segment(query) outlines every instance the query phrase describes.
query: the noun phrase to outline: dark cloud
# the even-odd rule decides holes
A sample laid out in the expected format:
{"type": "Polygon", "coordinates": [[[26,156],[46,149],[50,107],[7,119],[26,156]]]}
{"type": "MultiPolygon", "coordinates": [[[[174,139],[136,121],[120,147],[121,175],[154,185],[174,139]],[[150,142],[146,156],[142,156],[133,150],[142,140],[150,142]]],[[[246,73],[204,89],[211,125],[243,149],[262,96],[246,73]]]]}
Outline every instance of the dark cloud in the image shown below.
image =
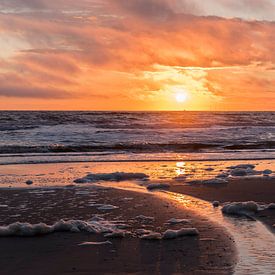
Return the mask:
{"type": "Polygon", "coordinates": [[[8,85],[7,85],[3,84],[5,85],[0,85],[0,96],[9,97],[30,98],[45,98],[60,99],[69,98],[72,96],[67,91],[63,91],[58,89],[51,88],[31,87],[29,86],[25,87],[14,85],[16,86],[8,85]]]}
{"type": "Polygon", "coordinates": [[[110,1],[112,2],[116,5],[119,10],[120,11],[124,11],[131,14],[149,19],[153,19],[157,18],[162,19],[173,14],[174,13],[169,4],[169,1],[161,0],[130,0],[132,1],[124,0],[113,0],[115,1],[110,1]]]}
{"type": "Polygon", "coordinates": [[[69,11],[72,13],[81,14],[81,13],[94,12],[95,14],[101,11],[104,4],[106,0],[82,0],[78,1],[74,0],[57,0],[53,1],[45,0],[0,0],[0,11],[7,12],[25,13],[34,12],[43,12],[50,11],[51,13],[69,11]]]}

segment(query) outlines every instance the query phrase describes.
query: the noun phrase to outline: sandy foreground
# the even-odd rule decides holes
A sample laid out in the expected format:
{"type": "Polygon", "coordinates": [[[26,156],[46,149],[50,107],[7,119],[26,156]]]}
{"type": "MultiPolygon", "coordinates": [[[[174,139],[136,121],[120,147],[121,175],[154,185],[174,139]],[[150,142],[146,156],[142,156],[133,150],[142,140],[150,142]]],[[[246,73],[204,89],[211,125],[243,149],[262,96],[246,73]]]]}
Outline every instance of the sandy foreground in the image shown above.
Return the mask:
{"type": "MultiPolygon", "coordinates": [[[[251,201],[266,204],[275,202],[275,181],[273,177],[237,178],[231,179],[225,184],[188,184],[188,180],[202,179],[206,176],[213,178],[216,174],[227,170],[227,166],[233,163],[177,163],[82,164],[14,165],[0,167],[0,226],[11,224],[18,221],[34,224],[42,222],[51,225],[60,219],[88,221],[96,215],[108,221],[120,221],[124,223],[129,234],[123,238],[106,238],[103,234],[56,232],[52,234],[33,237],[0,237],[0,254],[1,274],[124,274],[129,273],[150,274],[232,274],[238,258],[234,240],[224,227],[212,221],[203,213],[192,211],[192,205],[188,207],[181,203],[171,200],[166,196],[158,196],[157,192],[148,192],[144,186],[150,183],[170,183],[169,191],[192,196],[211,202],[215,200],[222,202],[251,201]],[[105,184],[100,187],[89,184],[73,184],[74,179],[83,177],[90,171],[97,173],[121,171],[145,173],[150,175],[150,182],[126,182],[105,184]],[[142,240],[139,228],[161,233],[169,229],[191,228],[196,228],[200,235],[180,237],[172,240],[142,240]],[[172,218],[188,220],[178,224],[166,224],[172,218]],[[112,205],[113,209],[99,209],[103,205],[112,205]],[[147,220],[138,219],[140,215],[154,218],[147,220]],[[30,187],[24,183],[29,179],[34,181],[30,187]],[[128,186],[134,191],[136,186],[138,192],[126,190],[128,186]],[[94,242],[82,247],[82,242],[94,242]],[[109,187],[116,185],[123,189],[116,189],[109,187]],[[142,191],[138,184],[144,185],[142,191]]],[[[275,210],[263,210],[256,217],[274,230],[275,210]]],[[[271,161],[264,163],[257,163],[256,169],[274,168],[271,161]]]]}
{"type": "Polygon", "coordinates": [[[231,274],[236,260],[233,240],[221,227],[210,222],[206,219],[188,211],[181,206],[164,200],[152,195],[106,188],[95,191],[98,195],[96,199],[98,203],[111,204],[120,207],[111,211],[100,211],[96,208],[89,206],[89,201],[96,198],[94,188],[66,188],[51,190],[55,192],[43,193],[33,190],[9,190],[1,191],[1,200],[8,204],[9,208],[2,208],[0,218],[2,224],[9,224],[19,220],[34,223],[43,222],[51,224],[60,219],[75,219],[88,220],[96,213],[109,220],[122,220],[129,225],[128,230],[132,232],[140,228],[163,232],[168,228],[175,229],[192,226],[199,230],[199,236],[183,237],[172,240],[163,240],[155,241],[143,240],[132,236],[121,239],[109,239],[112,244],[79,246],[83,242],[103,242],[107,240],[101,235],[82,233],[56,233],[49,235],[37,237],[9,237],[0,239],[0,254],[1,274],[64,274],[71,273],[78,274],[139,273],[170,274],[174,273],[189,274],[231,274]],[[173,225],[167,225],[166,221],[172,218],[190,219],[190,223],[173,225]],[[134,218],[140,214],[156,218],[151,222],[142,222],[134,218]]]}

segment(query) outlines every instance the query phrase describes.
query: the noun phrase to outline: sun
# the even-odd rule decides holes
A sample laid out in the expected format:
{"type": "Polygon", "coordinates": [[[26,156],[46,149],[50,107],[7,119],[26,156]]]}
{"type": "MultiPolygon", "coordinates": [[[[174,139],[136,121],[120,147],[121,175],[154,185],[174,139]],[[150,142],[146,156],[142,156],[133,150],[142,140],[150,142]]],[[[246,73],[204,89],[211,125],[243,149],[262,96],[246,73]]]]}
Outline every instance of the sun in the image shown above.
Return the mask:
{"type": "Polygon", "coordinates": [[[178,92],[175,94],[175,98],[178,103],[182,103],[186,101],[187,97],[187,94],[184,92],[178,92]]]}

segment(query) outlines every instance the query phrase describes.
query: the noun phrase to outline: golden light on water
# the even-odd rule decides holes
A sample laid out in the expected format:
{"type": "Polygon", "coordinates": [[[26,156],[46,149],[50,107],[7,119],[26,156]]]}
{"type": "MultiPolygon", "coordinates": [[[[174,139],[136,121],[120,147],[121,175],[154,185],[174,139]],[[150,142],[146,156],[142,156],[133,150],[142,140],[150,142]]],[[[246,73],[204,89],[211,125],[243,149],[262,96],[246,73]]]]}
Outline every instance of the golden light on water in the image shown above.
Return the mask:
{"type": "Polygon", "coordinates": [[[176,175],[178,176],[182,176],[186,174],[186,163],[184,162],[177,162],[176,165],[176,175]]]}

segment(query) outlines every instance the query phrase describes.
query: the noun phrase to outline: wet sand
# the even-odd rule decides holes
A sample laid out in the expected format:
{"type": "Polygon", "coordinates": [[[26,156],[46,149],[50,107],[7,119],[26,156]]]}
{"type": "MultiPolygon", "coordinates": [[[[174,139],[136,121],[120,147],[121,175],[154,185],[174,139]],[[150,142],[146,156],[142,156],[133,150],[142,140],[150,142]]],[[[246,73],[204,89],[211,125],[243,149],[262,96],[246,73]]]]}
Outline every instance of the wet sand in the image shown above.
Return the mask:
{"type": "Polygon", "coordinates": [[[82,233],[56,233],[46,236],[23,238],[18,237],[0,238],[0,255],[1,274],[104,274],[115,273],[119,274],[132,273],[147,274],[151,273],[158,274],[231,274],[236,260],[236,254],[233,240],[221,226],[212,223],[208,220],[186,209],[181,205],[156,197],[149,193],[141,193],[107,188],[97,189],[84,187],[80,188],[73,187],[58,189],[47,189],[44,193],[36,189],[6,190],[1,190],[1,204],[8,206],[0,208],[0,225],[8,224],[18,221],[34,223],[43,222],[50,224],[62,218],[88,220],[95,214],[100,214],[107,220],[123,220],[131,226],[127,230],[132,232],[140,228],[163,232],[168,228],[177,229],[184,227],[196,227],[200,233],[198,237],[183,237],[173,240],[149,241],[130,236],[122,239],[110,239],[112,244],[83,246],[77,245],[83,242],[92,241],[98,242],[107,240],[101,235],[82,233]],[[96,208],[88,205],[91,200],[95,200],[99,203],[110,204],[120,207],[110,211],[100,211],[96,208]],[[171,218],[191,219],[190,224],[174,225],[167,225],[166,221],[171,218]],[[134,218],[139,215],[151,216],[155,218],[154,222],[142,223],[134,218]]]}
{"type": "MultiPolygon", "coordinates": [[[[0,195],[0,225],[6,225],[17,221],[33,223],[45,222],[50,225],[61,219],[75,219],[87,221],[97,214],[107,220],[122,220],[131,227],[127,229],[133,234],[122,239],[110,239],[112,244],[83,246],[78,245],[83,242],[100,242],[108,240],[102,235],[82,233],[75,234],[69,233],[56,233],[44,236],[27,238],[12,237],[8,238],[0,238],[0,254],[1,274],[108,274],[112,273],[121,274],[127,273],[150,274],[232,274],[237,258],[234,242],[224,227],[212,222],[206,217],[192,211],[192,207],[186,208],[180,204],[155,195],[147,191],[143,193],[109,188],[94,188],[93,184],[68,186],[73,183],[74,179],[81,177],[92,171],[96,173],[121,171],[132,172],[143,172],[150,175],[150,182],[139,182],[145,186],[150,183],[167,183],[171,185],[169,191],[188,195],[212,202],[216,200],[221,202],[246,201],[252,200],[264,204],[275,202],[275,182],[274,178],[259,177],[255,178],[230,178],[229,184],[199,185],[195,184],[191,185],[187,184],[187,180],[206,177],[212,178],[221,171],[227,171],[226,167],[238,162],[169,163],[117,163],[65,164],[13,165],[0,167],[0,182],[1,186],[0,195]],[[178,229],[183,227],[195,227],[200,231],[199,237],[182,237],[175,240],[148,241],[137,239],[136,230],[141,228],[163,233],[167,229],[178,229]],[[110,204],[120,207],[109,211],[101,211],[91,205],[91,201],[101,204],[110,204]],[[166,221],[172,218],[191,219],[191,224],[173,225],[167,225],[166,221]],[[139,215],[151,216],[155,218],[154,222],[142,223],[134,218],[139,215]],[[34,181],[30,188],[24,183],[30,179],[34,181]]],[[[256,217],[271,228],[275,221],[275,210],[266,210],[260,212],[256,217]]],[[[271,161],[259,162],[258,170],[262,170],[267,167],[273,169],[271,161]]],[[[140,188],[137,182],[127,183],[114,183],[122,187],[130,184],[131,188],[140,188]]]]}
{"type": "MultiPolygon", "coordinates": [[[[275,178],[272,179],[268,178],[260,177],[258,178],[245,178],[231,179],[228,184],[205,185],[201,184],[200,185],[192,184],[191,185],[185,184],[172,184],[170,190],[170,191],[188,195],[212,202],[212,201],[229,202],[236,202],[253,201],[266,204],[273,203],[275,202],[275,178]]],[[[271,230],[275,232],[275,227],[272,226],[275,224],[275,210],[265,210],[261,211],[257,214],[257,218],[266,224],[271,230]]]]}

